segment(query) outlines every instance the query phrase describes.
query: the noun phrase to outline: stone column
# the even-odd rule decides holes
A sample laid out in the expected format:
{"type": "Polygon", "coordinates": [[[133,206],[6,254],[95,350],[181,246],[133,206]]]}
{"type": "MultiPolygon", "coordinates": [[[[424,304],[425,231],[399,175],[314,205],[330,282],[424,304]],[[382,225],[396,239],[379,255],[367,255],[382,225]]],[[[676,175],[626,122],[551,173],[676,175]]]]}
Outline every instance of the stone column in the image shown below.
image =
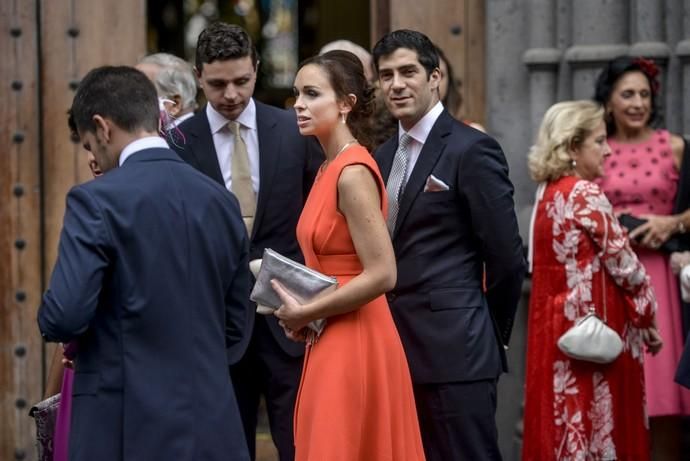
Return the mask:
{"type": "Polygon", "coordinates": [[[672,91],[669,91],[669,60],[671,49],[666,41],[667,37],[664,21],[664,2],[640,0],[633,0],[632,5],[632,15],[631,46],[629,52],[630,56],[641,56],[654,60],[662,71],[657,78],[661,86],[661,102],[666,116],[665,121],[669,121],[668,117],[673,111],[676,102],[671,100],[672,91]]]}
{"type": "Polygon", "coordinates": [[[665,42],[664,25],[663,2],[643,0],[634,0],[632,3],[632,12],[631,16],[632,22],[630,54],[665,60],[669,58],[670,50],[669,45],[665,42]]]}
{"type": "Polygon", "coordinates": [[[615,57],[628,52],[629,21],[630,5],[626,0],[615,0],[604,2],[597,0],[579,0],[576,7],[572,9],[572,46],[565,52],[565,58],[572,68],[572,99],[586,99],[591,98],[594,92],[594,82],[602,64],[615,57]]]}
{"type": "MultiPolygon", "coordinates": [[[[679,92],[675,97],[682,99],[682,121],[681,130],[684,135],[690,135],[690,38],[686,38],[677,44],[675,52],[680,61],[682,73],[682,86],[679,92]]],[[[683,37],[690,37],[690,3],[684,1],[683,22],[683,37]]]]}
{"type": "MultiPolygon", "coordinates": [[[[524,215],[528,216],[534,191],[534,184],[527,173],[526,154],[531,141],[530,123],[528,119],[530,111],[530,96],[528,92],[530,81],[528,70],[522,58],[525,51],[525,39],[528,35],[527,10],[523,7],[524,0],[487,0],[487,115],[490,132],[502,146],[510,167],[510,177],[515,187],[515,200],[521,234],[524,240],[527,230],[526,221],[519,218],[524,215]]],[[[516,425],[520,418],[523,391],[526,329],[527,296],[522,296],[508,351],[508,363],[511,372],[502,376],[498,384],[498,409],[496,417],[500,448],[506,461],[520,459],[514,456],[516,425]]]]}
{"type": "Polygon", "coordinates": [[[529,14],[528,18],[530,47],[523,55],[523,60],[529,71],[530,120],[532,137],[535,136],[544,113],[556,100],[557,88],[558,68],[561,57],[561,52],[556,46],[556,19],[555,4],[550,0],[529,0],[528,5],[529,14]]]}

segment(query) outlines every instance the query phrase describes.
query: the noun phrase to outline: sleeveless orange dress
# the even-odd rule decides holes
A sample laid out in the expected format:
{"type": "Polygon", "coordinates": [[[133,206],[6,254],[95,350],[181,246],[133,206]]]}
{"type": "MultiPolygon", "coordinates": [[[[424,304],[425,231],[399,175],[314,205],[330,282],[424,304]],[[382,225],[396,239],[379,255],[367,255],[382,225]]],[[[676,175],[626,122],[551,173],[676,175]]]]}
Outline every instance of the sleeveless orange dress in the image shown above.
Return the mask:
{"type": "MultiPolygon", "coordinates": [[[[320,337],[306,348],[303,371],[295,408],[294,429],[297,461],[418,461],[424,458],[408,364],[385,297],[381,296],[349,313],[328,318],[326,326],[320,337]]],[[[358,163],[367,166],[385,193],[385,186],[375,162],[364,147],[353,146],[343,152],[318,174],[297,226],[297,235],[307,266],[337,278],[341,287],[363,271],[353,244],[345,217],[337,210],[337,182],[344,167],[358,163]]],[[[382,214],[387,210],[386,196],[382,193],[382,214]]]]}

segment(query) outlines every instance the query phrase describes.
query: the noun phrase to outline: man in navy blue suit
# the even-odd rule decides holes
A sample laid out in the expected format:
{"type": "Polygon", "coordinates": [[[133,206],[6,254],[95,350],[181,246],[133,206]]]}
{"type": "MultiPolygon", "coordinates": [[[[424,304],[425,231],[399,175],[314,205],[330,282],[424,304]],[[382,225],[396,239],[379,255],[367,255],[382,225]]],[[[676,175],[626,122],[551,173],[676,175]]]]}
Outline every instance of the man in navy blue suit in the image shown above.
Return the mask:
{"type": "Polygon", "coordinates": [[[492,138],[452,118],[439,101],[439,58],[433,43],[424,35],[416,31],[398,30],[383,37],[374,48],[374,59],[386,105],[399,123],[398,133],[376,150],[375,156],[387,185],[389,204],[388,223],[396,256],[398,273],[396,286],[387,296],[410,366],[425,453],[428,461],[500,459],[495,421],[497,379],[506,366],[504,346],[508,342],[525,272],[524,260],[513,203],[513,187],[508,176],[508,168],[502,149],[492,138]]]}
{"type": "MultiPolygon", "coordinates": [[[[237,195],[241,203],[250,238],[250,259],[260,259],[265,248],[270,248],[295,260],[303,260],[296,238],[297,222],[317,170],[324,158],[315,140],[303,137],[299,133],[294,112],[271,107],[253,99],[259,63],[257,53],[247,32],[239,26],[215,22],[199,35],[196,52],[196,74],[208,104],[179,127],[186,142],[174,148],[184,160],[237,195]],[[238,173],[238,149],[249,167],[238,173]],[[237,184],[241,178],[245,181],[245,190],[238,191],[237,184]]],[[[300,378],[304,344],[288,340],[274,316],[252,315],[248,328],[252,338],[248,348],[241,356],[233,357],[230,369],[242,417],[250,455],[254,460],[258,406],[261,395],[265,398],[271,433],[281,461],[294,460],[293,423],[294,405],[300,378]]]]}
{"type": "Polygon", "coordinates": [[[229,192],[182,161],[157,134],[160,123],[156,89],[143,73],[128,67],[100,67],[86,74],[75,95],[70,113],[85,148],[92,153],[105,175],[69,190],[57,261],[37,317],[40,330],[46,341],[77,341],[70,439],[70,461],[249,460],[232,384],[227,374],[228,358],[246,349],[247,294],[249,285],[248,240],[236,199],[229,192]]]}

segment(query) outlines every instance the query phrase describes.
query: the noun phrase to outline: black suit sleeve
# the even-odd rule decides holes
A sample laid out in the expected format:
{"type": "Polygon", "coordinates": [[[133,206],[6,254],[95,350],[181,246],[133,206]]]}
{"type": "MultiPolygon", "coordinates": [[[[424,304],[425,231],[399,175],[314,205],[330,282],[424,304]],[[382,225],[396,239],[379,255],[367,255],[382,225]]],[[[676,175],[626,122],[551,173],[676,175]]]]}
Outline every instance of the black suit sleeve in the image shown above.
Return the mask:
{"type": "Polygon", "coordinates": [[[251,336],[248,332],[249,330],[250,316],[254,316],[254,311],[249,301],[250,289],[249,254],[248,238],[245,234],[241,241],[240,256],[236,272],[233,280],[226,293],[225,299],[226,313],[226,343],[229,365],[235,364],[243,355],[248,345],[251,336]]]}
{"type": "Polygon", "coordinates": [[[66,342],[83,333],[88,327],[95,314],[104,274],[109,263],[107,239],[108,232],[100,210],[94,198],[82,188],[76,187],[69,192],[66,201],[66,210],[60,240],[57,260],[53,270],[49,287],[44,296],[38,312],[39,329],[46,340],[66,342]]]}
{"type": "Polygon", "coordinates": [[[508,175],[508,166],[504,155],[499,145],[490,137],[483,137],[466,151],[462,158],[458,173],[458,183],[462,199],[466,201],[470,211],[473,229],[485,264],[487,288],[487,302],[498,328],[499,335],[504,344],[508,344],[516,310],[521,294],[521,289],[526,268],[513,200],[513,187],[508,175]]]}

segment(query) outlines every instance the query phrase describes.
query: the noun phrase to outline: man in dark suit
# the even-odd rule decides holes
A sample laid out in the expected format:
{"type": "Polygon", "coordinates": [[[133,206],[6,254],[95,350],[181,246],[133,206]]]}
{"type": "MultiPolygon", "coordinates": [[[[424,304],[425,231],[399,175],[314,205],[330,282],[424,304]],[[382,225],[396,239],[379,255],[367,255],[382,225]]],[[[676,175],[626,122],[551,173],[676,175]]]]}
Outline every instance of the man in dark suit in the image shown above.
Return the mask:
{"type": "Polygon", "coordinates": [[[453,119],[439,101],[439,59],[431,40],[417,31],[399,30],[384,36],[374,48],[374,59],[386,105],[399,122],[399,132],[374,153],[386,184],[389,201],[388,221],[398,265],[397,286],[387,296],[409,361],[426,457],[429,461],[500,459],[495,421],[497,379],[506,366],[504,346],[508,342],[525,272],[525,267],[512,196],[513,190],[503,152],[492,138],[453,119]],[[484,272],[486,276],[486,293],[483,289],[484,272]]]}
{"type": "Polygon", "coordinates": [[[101,178],[75,187],[68,194],[57,262],[38,314],[39,328],[46,341],[77,341],[70,435],[70,459],[74,461],[143,460],[248,460],[248,455],[233,389],[226,371],[227,358],[246,348],[245,323],[249,306],[245,300],[250,278],[247,269],[248,241],[237,202],[228,191],[184,163],[158,135],[159,111],[156,90],[144,74],[130,67],[101,67],[86,74],[75,95],[71,113],[80,138],[105,174],[101,178]]]}
{"type": "MultiPolygon", "coordinates": [[[[239,26],[217,23],[204,30],[198,38],[196,57],[196,73],[208,104],[192,118],[179,126],[186,141],[177,151],[188,163],[238,195],[250,236],[250,259],[261,259],[264,248],[270,248],[293,259],[301,260],[302,256],[296,240],[296,225],[316,172],[324,158],[314,141],[300,136],[294,113],[261,104],[252,98],[257,75],[257,53],[248,34],[239,26]],[[238,154],[248,159],[248,172],[238,160],[238,154]],[[244,187],[237,186],[244,179],[244,187]]],[[[245,354],[231,362],[231,372],[251,457],[254,458],[258,407],[261,394],[265,397],[272,437],[282,461],[290,461],[295,457],[292,425],[295,400],[300,378],[304,345],[287,339],[275,317],[256,314],[250,320],[251,343],[245,354]]]]}

